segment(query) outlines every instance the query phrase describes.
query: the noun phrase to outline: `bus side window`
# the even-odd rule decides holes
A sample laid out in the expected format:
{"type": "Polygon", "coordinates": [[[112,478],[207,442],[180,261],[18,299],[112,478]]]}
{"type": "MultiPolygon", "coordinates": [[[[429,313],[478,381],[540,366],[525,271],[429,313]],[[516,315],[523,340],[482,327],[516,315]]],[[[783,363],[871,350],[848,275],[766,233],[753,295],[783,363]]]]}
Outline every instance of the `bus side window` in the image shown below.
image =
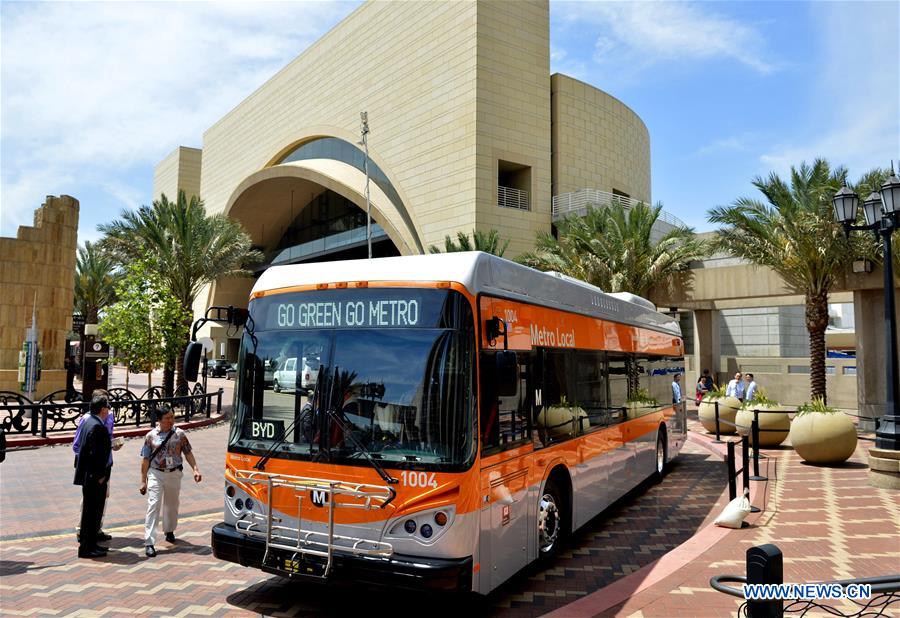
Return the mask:
{"type": "Polygon", "coordinates": [[[617,352],[608,352],[608,381],[609,391],[607,411],[610,426],[625,421],[626,416],[628,393],[628,370],[626,362],[626,354],[617,352]]]}
{"type": "Polygon", "coordinates": [[[585,350],[575,352],[576,400],[586,413],[588,421],[582,423],[582,432],[610,425],[609,412],[607,405],[607,382],[606,353],[601,351],[585,350]]]}
{"type": "Polygon", "coordinates": [[[586,413],[582,407],[574,387],[575,361],[574,351],[565,349],[539,349],[541,402],[535,406],[537,426],[541,442],[545,445],[573,437],[583,432],[590,423],[586,413]]]}
{"type": "Polygon", "coordinates": [[[530,364],[529,353],[517,352],[520,377],[516,394],[512,396],[500,397],[497,393],[494,370],[496,352],[486,351],[481,354],[481,377],[480,427],[482,452],[495,452],[527,442],[531,439],[530,409],[528,379],[530,372],[530,364]]]}

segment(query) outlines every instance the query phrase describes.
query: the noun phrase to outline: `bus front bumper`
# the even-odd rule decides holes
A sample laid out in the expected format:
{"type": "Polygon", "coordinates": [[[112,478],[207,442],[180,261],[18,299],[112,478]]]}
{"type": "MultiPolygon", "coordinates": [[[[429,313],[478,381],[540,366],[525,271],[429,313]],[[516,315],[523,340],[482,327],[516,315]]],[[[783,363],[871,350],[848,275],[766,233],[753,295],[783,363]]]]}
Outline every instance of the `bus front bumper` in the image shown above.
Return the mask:
{"type": "MultiPolygon", "coordinates": [[[[395,555],[388,560],[335,554],[329,580],[350,581],[404,588],[458,591],[472,591],[473,561],[471,557],[459,559],[442,559],[395,555]]],[[[284,576],[322,581],[322,578],[264,568],[265,542],[247,537],[225,522],[213,526],[211,542],[214,556],[219,559],[275,573],[284,576]]]]}

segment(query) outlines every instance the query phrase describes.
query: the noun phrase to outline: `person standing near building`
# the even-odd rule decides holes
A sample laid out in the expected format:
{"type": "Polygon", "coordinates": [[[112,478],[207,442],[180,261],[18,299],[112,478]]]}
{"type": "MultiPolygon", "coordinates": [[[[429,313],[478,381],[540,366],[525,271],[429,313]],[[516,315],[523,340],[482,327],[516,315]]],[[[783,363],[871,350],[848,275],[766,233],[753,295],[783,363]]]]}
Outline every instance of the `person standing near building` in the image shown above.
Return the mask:
{"type": "Polygon", "coordinates": [[[704,369],[697,383],[696,392],[696,404],[699,405],[704,397],[714,388],[714,383],[711,375],[709,369],[704,369]]]}
{"type": "MultiPolygon", "coordinates": [[[[104,425],[108,431],[111,444],[111,451],[109,456],[108,465],[111,474],[111,468],[113,464],[112,451],[116,451],[120,450],[124,442],[121,438],[117,440],[114,439],[114,414],[111,409],[104,420],[104,425]]],[[[85,414],[81,418],[73,440],[72,449],[76,456],[76,467],[77,465],[77,459],[84,437],[83,432],[84,422],[91,414],[85,414]]],[[[105,510],[106,500],[109,498],[110,476],[107,476],[104,505],[101,511],[97,537],[97,541],[108,541],[113,537],[102,531],[102,526],[105,510]]],[[[98,389],[93,392],[97,395],[106,396],[108,401],[108,393],[102,389],[98,389]]],[[[76,526],[76,537],[80,539],[81,528],[79,516],[79,522],[76,526]]]]}
{"type": "Polygon", "coordinates": [[[109,549],[97,545],[97,534],[100,529],[100,520],[105,506],[107,486],[110,472],[111,442],[105,421],[110,412],[108,400],[104,394],[94,394],[90,406],[90,415],[84,419],[81,425],[81,443],[76,462],[74,484],[82,486],[83,502],[80,529],[78,556],[82,558],[93,558],[105,556],[109,549]]]}
{"type": "Polygon", "coordinates": [[[744,400],[749,402],[753,400],[758,389],[757,383],[755,382],[753,374],[749,372],[745,374],[745,379],[746,383],[744,400]]]}
{"type": "Polygon", "coordinates": [[[181,483],[183,475],[183,460],[187,461],[193,471],[194,480],[199,483],[202,477],[186,433],[181,429],[174,427],[174,412],[169,406],[163,406],[158,413],[158,426],[149,432],[145,437],[141,453],[142,460],[140,493],[148,495],[148,506],[145,523],[145,555],[153,558],[157,553],[155,549],[156,529],[162,512],[162,525],[166,540],[171,543],[175,542],[174,532],[177,526],[181,483]]]}
{"type": "Polygon", "coordinates": [[[680,383],[680,374],[675,374],[671,385],[672,393],[672,403],[675,405],[680,404],[682,400],[682,395],[680,383]]]}
{"type": "Polygon", "coordinates": [[[745,385],[742,379],[742,373],[739,371],[735,373],[734,378],[728,384],[726,388],[726,397],[734,397],[742,401],[744,400],[745,385]]]}

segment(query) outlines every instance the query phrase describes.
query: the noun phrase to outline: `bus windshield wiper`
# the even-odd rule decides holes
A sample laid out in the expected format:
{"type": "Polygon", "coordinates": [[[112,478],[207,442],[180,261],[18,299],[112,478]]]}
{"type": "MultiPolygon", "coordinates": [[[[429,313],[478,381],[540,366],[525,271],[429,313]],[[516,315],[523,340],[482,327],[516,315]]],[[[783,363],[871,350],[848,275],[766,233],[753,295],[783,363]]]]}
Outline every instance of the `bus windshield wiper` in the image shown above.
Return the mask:
{"type": "MultiPolygon", "coordinates": [[[[388,474],[372,455],[359,441],[340,418],[338,414],[331,406],[332,401],[330,401],[328,406],[326,406],[326,413],[341,430],[345,438],[349,438],[354,445],[372,466],[383,480],[390,484],[398,484],[399,480],[388,474]]],[[[338,367],[335,365],[335,372],[334,383],[336,383],[338,378],[338,367]]],[[[390,502],[388,499],[384,506],[390,502]]]]}
{"type": "MultiPolygon", "coordinates": [[[[295,406],[295,413],[292,421],[282,432],[280,436],[272,446],[267,451],[263,456],[253,467],[259,470],[264,470],[264,466],[274,454],[277,448],[285,442],[289,433],[293,430],[299,419],[303,416],[302,411],[298,414],[296,410],[296,403],[295,406]]],[[[324,367],[320,364],[316,386],[313,393],[312,400],[315,403],[315,398],[319,388],[324,367]]],[[[299,396],[299,392],[295,391],[295,403],[299,396]]],[[[313,411],[316,410],[313,403],[313,411]]]]}

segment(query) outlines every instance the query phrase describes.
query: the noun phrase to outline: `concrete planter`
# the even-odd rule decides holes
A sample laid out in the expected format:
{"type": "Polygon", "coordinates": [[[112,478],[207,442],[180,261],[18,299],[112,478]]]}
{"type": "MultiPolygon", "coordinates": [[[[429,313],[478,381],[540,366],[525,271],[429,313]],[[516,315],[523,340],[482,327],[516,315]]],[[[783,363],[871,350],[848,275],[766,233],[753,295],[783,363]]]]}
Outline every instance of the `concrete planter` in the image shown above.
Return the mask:
{"type": "Polygon", "coordinates": [[[794,417],[789,434],[794,449],[802,459],[810,463],[834,464],[844,462],[854,453],[857,442],[856,428],[848,416],[840,412],[830,413],[811,412],[794,417]]]}
{"type": "Polygon", "coordinates": [[[758,415],[760,432],[759,439],[761,447],[772,447],[780,445],[790,433],[791,421],[787,408],[776,405],[768,406],[759,405],[755,406],[751,404],[750,408],[738,411],[735,421],[737,425],[747,427],[748,429],[738,428],[738,433],[749,436],[750,445],[754,445],[752,433],[749,428],[754,418],[753,408],[761,410],[758,415]],[[776,431],[762,431],[764,430],[778,430],[776,431]]]}
{"type": "Polygon", "coordinates": [[[589,423],[586,412],[581,407],[548,407],[542,409],[537,418],[537,425],[548,430],[551,437],[561,437],[576,434],[581,426],[585,431],[589,427],[589,423]]]}
{"type": "Polygon", "coordinates": [[[719,402],[720,435],[735,433],[735,427],[728,422],[734,423],[736,418],[737,412],[741,405],[741,401],[734,397],[723,397],[721,398],[709,398],[702,401],[698,409],[699,420],[707,431],[711,433],[715,433],[715,401],[719,402]]]}

